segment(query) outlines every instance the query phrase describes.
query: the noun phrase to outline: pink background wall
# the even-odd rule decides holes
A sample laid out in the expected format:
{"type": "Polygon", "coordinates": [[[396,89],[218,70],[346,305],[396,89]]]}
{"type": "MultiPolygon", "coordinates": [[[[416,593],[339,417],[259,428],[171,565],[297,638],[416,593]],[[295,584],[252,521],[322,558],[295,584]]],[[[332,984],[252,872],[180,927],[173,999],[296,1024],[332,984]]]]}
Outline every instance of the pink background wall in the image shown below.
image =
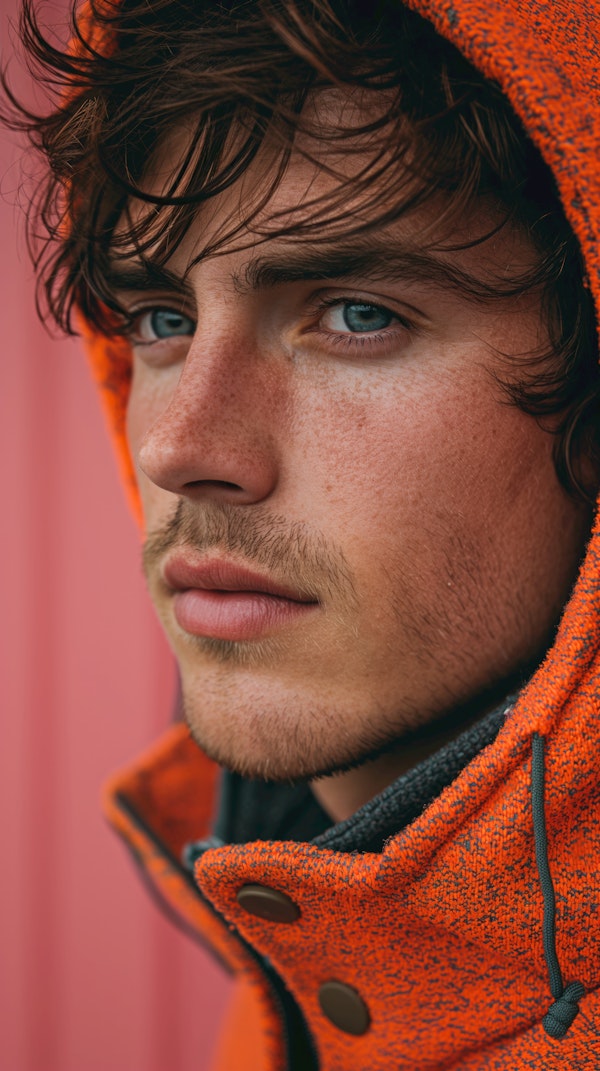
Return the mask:
{"type": "MultiPolygon", "coordinates": [[[[51,340],[35,318],[31,272],[15,202],[20,181],[13,142],[0,132],[0,407],[1,522],[0,587],[2,598],[0,657],[1,706],[0,803],[2,818],[2,878],[0,884],[0,1058],[1,1071],[205,1071],[229,984],[205,953],[166,922],[146,894],[123,847],[104,822],[99,805],[100,786],[109,772],[128,760],[169,723],[175,682],[172,661],[152,613],[140,574],[138,533],[129,515],[82,352],[77,342],[51,340]]],[[[7,55],[7,19],[14,7],[12,0],[1,0],[0,29],[3,58],[7,55]]]]}

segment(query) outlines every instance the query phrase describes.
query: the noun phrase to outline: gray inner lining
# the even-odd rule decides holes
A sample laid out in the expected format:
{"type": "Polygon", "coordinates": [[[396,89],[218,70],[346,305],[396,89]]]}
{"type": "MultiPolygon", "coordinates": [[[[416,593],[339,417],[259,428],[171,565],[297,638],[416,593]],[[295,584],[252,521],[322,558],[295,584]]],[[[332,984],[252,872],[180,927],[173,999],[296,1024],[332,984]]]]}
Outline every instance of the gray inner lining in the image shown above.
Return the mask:
{"type": "Polygon", "coordinates": [[[212,838],[187,845],[184,851],[184,862],[189,867],[208,848],[257,840],[288,840],[310,842],[318,846],[348,852],[380,852],[389,838],[397,834],[418,816],[460,773],[481,750],[492,743],[515,702],[514,694],[455,738],[401,776],[349,818],[334,825],[315,798],[307,784],[292,786],[247,779],[228,771],[223,771],[218,809],[212,838]]]}

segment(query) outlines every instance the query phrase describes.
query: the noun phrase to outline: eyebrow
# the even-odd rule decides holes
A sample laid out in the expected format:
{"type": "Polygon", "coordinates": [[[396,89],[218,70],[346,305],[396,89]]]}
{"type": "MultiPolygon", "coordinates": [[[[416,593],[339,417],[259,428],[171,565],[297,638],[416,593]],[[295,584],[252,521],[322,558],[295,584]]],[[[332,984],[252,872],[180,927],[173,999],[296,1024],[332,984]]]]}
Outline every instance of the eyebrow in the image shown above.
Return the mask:
{"type": "Polygon", "coordinates": [[[257,291],[295,282],[359,278],[374,282],[391,281],[407,281],[427,283],[443,288],[457,290],[473,297],[486,294],[488,288],[482,280],[430,251],[418,251],[411,247],[402,247],[399,243],[365,247],[347,246],[305,248],[283,253],[252,257],[242,272],[233,276],[233,282],[239,292],[257,291]]]}
{"type": "Polygon", "coordinates": [[[112,262],[103,273],[102,280],[103,284],[111,294],[132,291],[149,291],[159,289],[181,293],[182,290],[191,294],[191,287],[184,277],[160,264],[149,259],[142,261],[133,261],[122,266],[117,262],[112,262]]]}
{"type": "MultiPolygon", "coordinates": [[[[483,301],[503,291],[494,287],[492,279],[488,283],[429,250],[420,251],[400,243],[359,243],[324,244],[316,247],[307,243],[278,252],[252,256],[242,270],[232,274],[232,283],[239,294],[258,292],[293,283],[342,279],[397,282],[402,281],[419,282],[459,292],[466,300],[483,301]]],[[[193,289],[186,275],[180,274],[149,258],[140,261],[111,263],[104,274],[103,282],[111,294],[133,291],[149,291],[158,289],[193,297],[193,289]]]]}

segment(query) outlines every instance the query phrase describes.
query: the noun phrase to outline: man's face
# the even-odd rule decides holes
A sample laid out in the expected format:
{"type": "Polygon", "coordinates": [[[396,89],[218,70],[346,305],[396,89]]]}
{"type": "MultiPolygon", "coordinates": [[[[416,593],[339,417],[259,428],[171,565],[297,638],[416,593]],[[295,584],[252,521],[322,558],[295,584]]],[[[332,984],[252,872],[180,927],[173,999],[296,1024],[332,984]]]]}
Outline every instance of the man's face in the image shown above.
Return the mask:
{"type": "MultiPolygon", "coordinates": [[[[524,268],[534,255],[524,236],[508,227],[473,248],[430,255],[418,244],[421,233],[434,222],[437,203],[358,240],[339,241],[326,225],[311,243],[275,236],[245,249],[233,246],[187,270],[196,253],[261,185],[259,170],[202,210],[168,265],[170,277],[161,285],[126,286],[119,298],[137,317],[128,428],[149,538],[145,558],[150,591],[180,667],[187,719],[199,744],[218,761],[245,774],[274,778],[305,778],[355,762],[403,734],[508,682],[543,653],[573,581],[587,531],[588,515],[559,487],[552,461],[553,436],[510,404],[494,376],[519,379],[519,357],[548,344],[537,295],[484,303],[468,298],[445,269],[488,279],[524,268]]],[[[266,222],[279,210],[307,211],[302,203],[335,184],[336,178],[294,154],[284,179],[262,215],[266,222]]],[[[459,231],[463,242],[488,230],[494,219],[484,205],[459,231]]],[[[348,169],[369,162],[366,145],[363,158],[352,156],[348,169]]]]}

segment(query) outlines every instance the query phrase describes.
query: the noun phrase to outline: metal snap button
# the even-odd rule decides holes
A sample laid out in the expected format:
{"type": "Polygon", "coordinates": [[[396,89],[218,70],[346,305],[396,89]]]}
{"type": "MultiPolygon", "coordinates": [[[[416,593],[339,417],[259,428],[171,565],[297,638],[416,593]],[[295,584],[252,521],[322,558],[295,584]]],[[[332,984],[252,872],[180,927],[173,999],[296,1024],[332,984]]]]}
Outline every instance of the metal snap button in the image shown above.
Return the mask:
{"type": "Polygon", "coordinates": [[[279,923],[292,923],[300,916],[300,910],[291,898],[281,891],[259,884],[246,884],[237,893],[237,899],[240,906],[249,913],[269,921],[279,923]]]}
{"type": "Polygon", "coordinates": [[[324,1015],[337,1027],[344,1032],[357,1036],[365,1033],[370,1026],[370,1015],[366,1005],[356,990],[347,984],[333,980],[321,985],[318,995],[319,1002],[324,1015]]]}

